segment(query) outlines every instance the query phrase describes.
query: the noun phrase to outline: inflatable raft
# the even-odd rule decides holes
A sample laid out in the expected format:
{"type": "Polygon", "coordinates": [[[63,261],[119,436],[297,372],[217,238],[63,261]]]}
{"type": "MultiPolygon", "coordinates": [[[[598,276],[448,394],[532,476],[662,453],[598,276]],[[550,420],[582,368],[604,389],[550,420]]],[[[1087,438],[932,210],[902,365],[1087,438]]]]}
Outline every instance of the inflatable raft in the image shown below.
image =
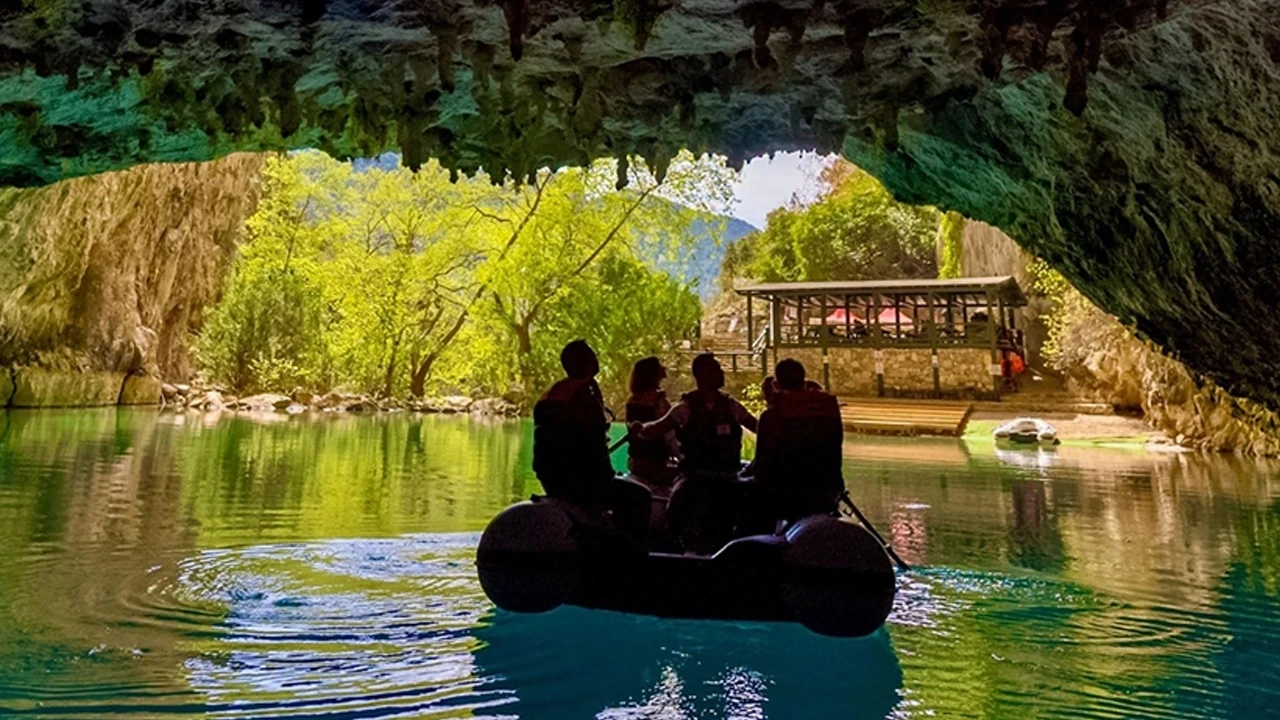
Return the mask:
{"type": "Polygon", "coordinates": [[[501,609],[517,612],[547,612],[563,604],[664,617],[758,621],[794,621],[822,635],[849,637],[865,636],[881,626],[890,612],[896,589],[895,572],[886,551],[865,528],[844,519],[814,516],[795,523],[782,535],[759,535],[732,540],[712,556],[678,555],[648,551],[589,513],[558,500],[540,499],[516,504],[500,513],[486,528],[476,553],[479,578],[486,595],[501,609]]]}
{"type": "Polygon", "coordinates": [[[1059,444],[1056,428],[1041,419],[1022,417],[1008,422],[996,428],[993,432],[993,437],[996,441],[1017,444],[1034,444],[1055,445],[1059,444]]]}

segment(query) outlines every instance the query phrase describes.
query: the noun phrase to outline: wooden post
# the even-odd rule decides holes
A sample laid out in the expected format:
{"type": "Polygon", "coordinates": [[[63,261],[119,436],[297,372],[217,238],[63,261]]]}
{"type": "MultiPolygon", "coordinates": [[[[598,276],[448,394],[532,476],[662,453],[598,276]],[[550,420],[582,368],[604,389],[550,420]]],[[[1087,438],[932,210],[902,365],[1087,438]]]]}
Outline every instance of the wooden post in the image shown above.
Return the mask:
{"type": "Polygon", "coordinates": [[[868,307],[868,318],[874,322],[872,336],[873,355],[876,364],[875,368],[877,396],[884,397],[884,382],[882,362],[882,331],[879,318],[882,303],[880,294],[876,292],[873,296],[874,308],[868,307]]]}
{"type": "MultiPolygon", "coordinates": [[[[993,370],[1000,366],[996,323],[995,318],[995,305],[990,289],[986,293],[987,323],[988,327],[991,364],[993,370]]],[[[1002,385],[1002,374],[993,373],[993,386],[996,398],[1000,400],[1002,385]]]]}
{"type": "MultiPolygon", "coordinates": [[[[781,314],[779,310],[781,303],[780,297],[776,296],[771,298],[771,312],[772,318],[770,334],[774,337],[772,344],[775,364],[776,364],[778,352],[778,346],[781,340],[780,317],[781,314]]],[[[769,364],[766,352],[766,375],[769,364]]]]}
{"type": "Polygon", "coordinates": [[[821,349],[823,382],[823,386],[826,391],[830,393],[829,361],[828,334],[826,302],[826,295],[821,295],[819,304],[820,310],[819,341],[821,349]]]}
{"type": "Polygon", "coordinates": [[[935,309],[935,296],[929,292],[926,297],[928,320],[928,336],[931,353],[931,359],[933,387],[935,397],[941,397],[938,336],[935,309]]]}

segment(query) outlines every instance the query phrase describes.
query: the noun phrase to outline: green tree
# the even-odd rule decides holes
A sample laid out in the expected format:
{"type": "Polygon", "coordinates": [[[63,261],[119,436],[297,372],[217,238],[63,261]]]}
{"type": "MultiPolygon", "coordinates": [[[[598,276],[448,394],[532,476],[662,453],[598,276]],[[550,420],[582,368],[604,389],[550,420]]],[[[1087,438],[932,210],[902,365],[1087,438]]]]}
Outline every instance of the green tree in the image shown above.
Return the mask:
{"type": "Polygon", "coordinates": [[[303,220],[314,204],[311,187],[302,181],[300,166],[284,157],[270,159],[264,172],[263,196],[257,212],[247,221],[247,237],[226,285],[222,300],[211,310],[195,348],[206,373],[241,390],[273,389],[324,382],[330,362],[324,336],[328,320],[323,287],[317,277],[316,251],[319,238],[303,220]]]}
{"type": "MultiPolygon", "coordinates": [[[[590,295],[598,308],[627,312],[621,305],[630,299],[597,270],[603,262],[638,263],[645,254],[680,253],[692,240],[682,231],[702,213],[724,209],[731,198],[733,173],[719,160],[694,157],[686,152],[677,157],[661,177],[646,168],[602,160],[586,168],[573,168],[544,173],[514,201],[503,208],[503,220],[513,227],[512,236],[484,267],[482,277],[492,304],[492,314],[511,338],[518,391],[527,395],[546,382],[550,371],[535,357],[535,335],[541,328],[586,327],[569,321],[561,305],[557,323],[541,323],[557,303],[573,294],[590,295]],[[614,178],[625,177],[630,183],[621,191],[610,187],[614,178]]],[[[582,336],[595,339],[596,332],[584,332],[582,336]]],[[[682,329],[695,325],[696,317],[682,329]]]]}
{"type": "Polygon", "coordinates": [[[878,180],[845,161],[837,159],[823,168],[821,179],[826,191],[814,202],[806,206],[794,205],[769,213],[766,229],[739,242],[726,254],[725,277],[747,277],[770,282],[912,278],[937,277],[935,249],[939,215],[935,209],[898,203],[878,180]]]}
{"type": "Polygon", "coordinates": [[[573,337],[588,337],[620,374],[636,353],[667,352],[697,321],[699,306],[687,283],[659,270],[689,251],[691,221],[728,207],[734,176],[721,159],[680,154],[661,175],[623,161],[541,172],[527,183],[493,183],[484,176],[454,181],[434,162],[413,173],[384,159],[356,166],[307,151],[274,159],[267,165],[265,193],[220,305],[214,310],[197,347],[209,375],[241,389],[342,385],[391,397],[407,391],[420,397],[431,387],[529,396],[550,379],[560,344],[573,337]]]}

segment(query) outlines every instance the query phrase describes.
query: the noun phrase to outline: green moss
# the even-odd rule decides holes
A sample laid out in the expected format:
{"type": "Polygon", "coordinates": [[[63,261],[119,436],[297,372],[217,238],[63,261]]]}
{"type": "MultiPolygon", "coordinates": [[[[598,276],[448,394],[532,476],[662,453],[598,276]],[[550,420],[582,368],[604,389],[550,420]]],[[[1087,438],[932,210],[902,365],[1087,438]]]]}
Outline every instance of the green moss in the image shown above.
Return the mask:
{"type": "Polygon", "coordinates": [[[957,212],[952,211],[941,214],[939,231],[941,239],[942,251],[941,263],[938,275],[941,279],[961,278],[963,271],[963,247],[962,243],[965,218],[957,212]]]}

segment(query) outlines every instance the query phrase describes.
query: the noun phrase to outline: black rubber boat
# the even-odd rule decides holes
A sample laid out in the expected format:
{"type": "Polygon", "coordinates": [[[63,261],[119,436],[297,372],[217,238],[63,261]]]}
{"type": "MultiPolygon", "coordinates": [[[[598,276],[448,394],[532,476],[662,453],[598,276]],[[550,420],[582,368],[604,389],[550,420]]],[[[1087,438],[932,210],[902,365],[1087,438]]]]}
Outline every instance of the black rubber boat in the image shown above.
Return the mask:
{"type": "Polygon", "coordinates": [[[864,527],[843,518],[814,516],[795,523],[782,535],[751,536],[731,541],[712,556],[678,555],[649,551],[607,526],[607,521],[562,501],[540,499],[512,505],[493,519],[484,532],[477,551],[479,578],[486,595],[501,609],[518,612],[547,612],[563,604],[672,618],[797,622],[822,635],[849,637],[865,636],[881,626],[890,612],[896,589],[894,567],[883,546],[864,527]]]}

